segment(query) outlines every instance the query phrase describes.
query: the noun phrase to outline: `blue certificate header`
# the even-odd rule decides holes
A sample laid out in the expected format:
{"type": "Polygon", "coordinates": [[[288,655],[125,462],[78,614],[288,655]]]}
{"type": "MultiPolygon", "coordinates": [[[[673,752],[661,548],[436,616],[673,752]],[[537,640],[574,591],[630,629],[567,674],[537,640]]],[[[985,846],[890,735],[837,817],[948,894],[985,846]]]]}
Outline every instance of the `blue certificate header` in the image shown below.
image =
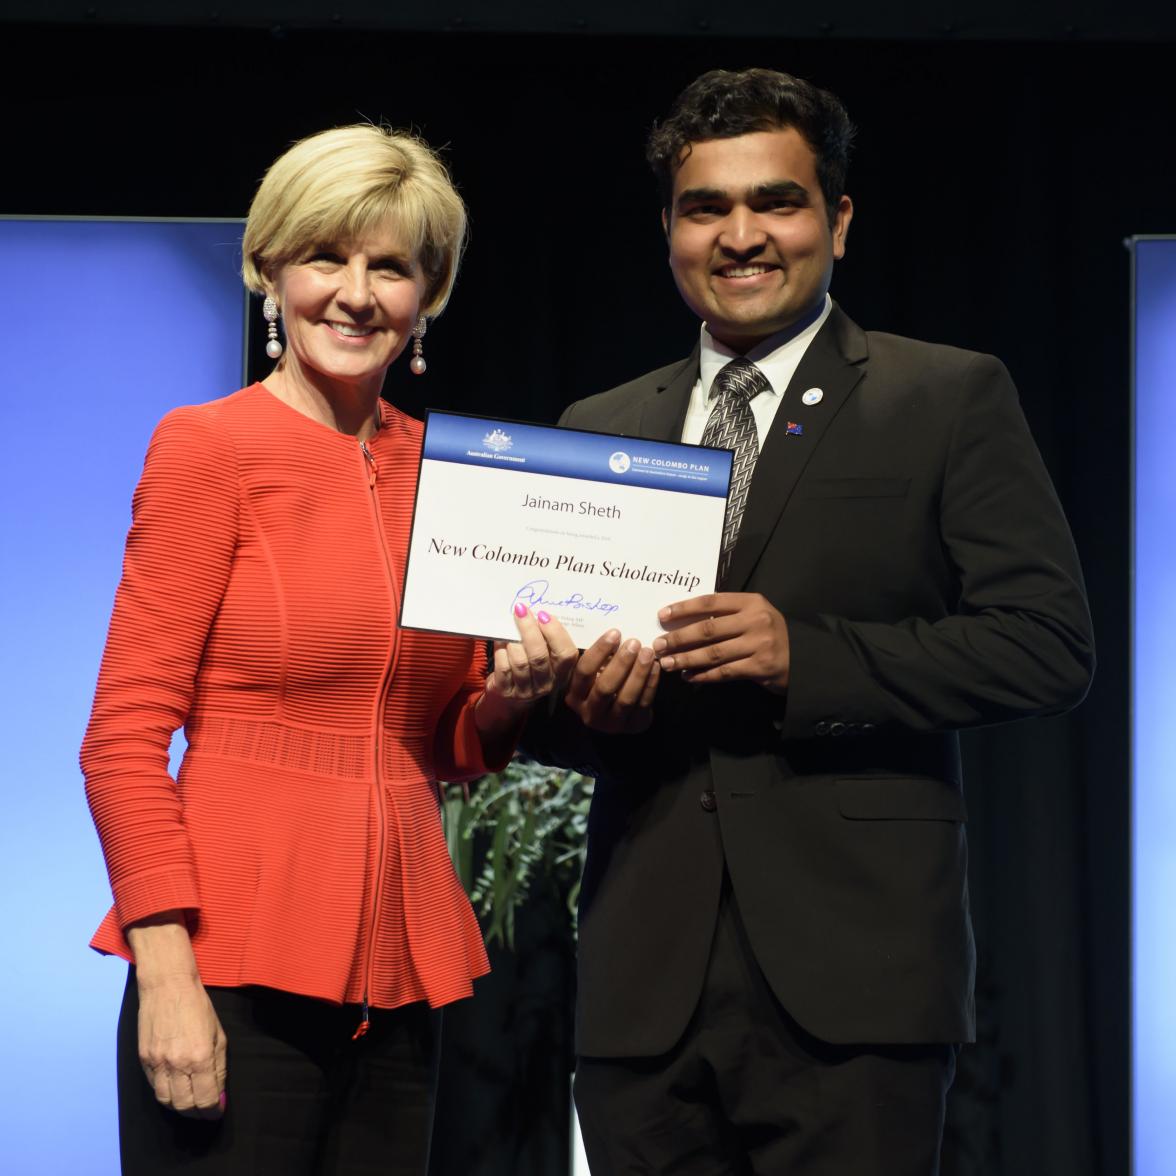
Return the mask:
{"type": "Polygon", "coordinates": [[[551,426],[518,423],[429,410],[427,417],[422,459],[492,467],[541,474],[720,497],[727,497],[733,456],[730,450],[604,434],[551,426]]]}

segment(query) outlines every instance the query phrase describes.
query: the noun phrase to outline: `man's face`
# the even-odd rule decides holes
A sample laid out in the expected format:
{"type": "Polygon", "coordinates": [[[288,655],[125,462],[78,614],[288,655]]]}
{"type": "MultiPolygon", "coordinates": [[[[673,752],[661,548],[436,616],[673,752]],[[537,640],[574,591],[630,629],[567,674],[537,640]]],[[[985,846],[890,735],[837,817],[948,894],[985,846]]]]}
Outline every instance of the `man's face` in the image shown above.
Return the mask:
{"type": "Polygon", "coordinates": [[[789,128],[692,143],[674,179],[671,207],[663,216],[669,243],[671,268],[681,296],[716,338],[741,354],[766,337],[793,324],[817,306],[828,289],[834,260],[842,258],[853,207],[848,197],[841,196],[832,225],[816,173],[816,159],[811,149],[796,129],[789,128]]]}

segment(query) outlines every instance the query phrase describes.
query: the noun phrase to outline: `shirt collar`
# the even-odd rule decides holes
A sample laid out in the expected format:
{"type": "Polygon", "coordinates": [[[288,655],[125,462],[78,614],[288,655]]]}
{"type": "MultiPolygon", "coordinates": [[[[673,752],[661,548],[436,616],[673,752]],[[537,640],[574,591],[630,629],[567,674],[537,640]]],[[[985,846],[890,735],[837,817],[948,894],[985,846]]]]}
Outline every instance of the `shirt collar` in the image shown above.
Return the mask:
{"type": "MultiPolygon", "coordinates": [[[[752,361],[769,381],[770,387],[763,391],[773,395],[782,396],[809,344],[832,311],[832,299],[827,293],[819,312],[797,330],[795,324],[763,340],[746,353],[746,358],[752,361]]],[[[726,364],[740,355],[713,337],[703,322],[701,329],[700,354],[700,379],[704,395],[709,399],[715,377],[726,364]]]]}

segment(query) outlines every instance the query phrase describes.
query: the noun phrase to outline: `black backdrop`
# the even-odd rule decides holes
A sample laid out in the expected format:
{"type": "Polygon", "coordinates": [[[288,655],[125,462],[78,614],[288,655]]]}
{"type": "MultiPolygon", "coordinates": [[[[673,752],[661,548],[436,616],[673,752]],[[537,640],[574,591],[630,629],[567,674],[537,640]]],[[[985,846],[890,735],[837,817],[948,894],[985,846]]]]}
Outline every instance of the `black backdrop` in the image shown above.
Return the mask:
{"type": "MultiPolygon", "coordinates": [[[[997,353],[1008,363],[1072,523],[1087,570],[1101,666],[1090,698],[1075,716],[971,734],[967,740],[972,889],[979,947],[980,1043],[964,1054],[952,1101],[945,1164],[948,1173],[1117,1176],[1128,1171],[1128,876],[1129,258],[1124,237],[1176,230],[1176,186],[1170,162],[1176,73],[1164,45],[613,38],[470,34],[155,30],[7,25],[3,35],[5,178],[0,210],[7,213],[242,216],[262,170],[296,136],[361,117],[414,126],[448,154],[473,215],[473,239],[452,305],[427,336],[428,376],[392,372],[387,395],[411,412],[429,405],[552,421],[566,403],[684,354],[696,329],[668,279],[653,185],[641,162],[644,131],[684,83],[707,67],[759,64],[788,68],[840,93],[861,129],[849,186],[858,210],[833,293],[860,324],[997,353]]],[[[530,945],[451,1018],[437,1170],[558,1176],[562,1164],[568,964],[558,920],[541,901],[524,935],[530,945]]],[[[87,310],[71,301],[69,273],[62,273],[59,305],[28,309],[68,321],[87,310]]],[[[86,388],[52,389],[52,361],[47,362],[47,419],[86,388]]],[[[175,363],[183,363],[184,324],[175,323],[175,363]]]]}

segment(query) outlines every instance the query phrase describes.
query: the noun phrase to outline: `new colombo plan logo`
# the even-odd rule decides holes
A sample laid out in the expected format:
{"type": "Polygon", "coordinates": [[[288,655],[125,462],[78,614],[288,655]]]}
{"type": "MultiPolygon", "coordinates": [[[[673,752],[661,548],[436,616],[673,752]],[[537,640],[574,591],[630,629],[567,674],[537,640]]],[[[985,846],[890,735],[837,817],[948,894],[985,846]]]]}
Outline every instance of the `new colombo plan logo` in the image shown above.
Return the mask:
{"type": "Polygon", "coordinates": [[[483,436],[483,446],[495,452],[502,452],[511,448],[513,443],[511,436],[498,427],[483,436]]]}
{"type": "Polygon", "coordinates": [[[628,454],[622,451],[616,451],[610,456],[608,464],[613,473],[622,474],[628,471],[631,464],[631,460],[628,454]]]}

